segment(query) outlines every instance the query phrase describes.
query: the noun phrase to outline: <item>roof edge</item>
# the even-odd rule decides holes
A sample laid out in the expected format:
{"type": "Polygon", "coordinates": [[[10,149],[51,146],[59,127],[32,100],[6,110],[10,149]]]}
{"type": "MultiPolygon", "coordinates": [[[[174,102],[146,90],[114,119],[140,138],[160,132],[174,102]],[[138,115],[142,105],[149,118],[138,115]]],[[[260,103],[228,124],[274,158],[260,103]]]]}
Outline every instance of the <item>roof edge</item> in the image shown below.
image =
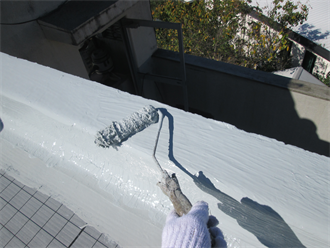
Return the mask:
{"type": "MultiPolygon", "coordinates": [[[[282,76],[271,74],[273,73],[255,70],[248,68],[223,62],[200,57],[192,55],[185,54],[185,61],[186,65],[188,65],[215,71],[244,78],[255,81],[259,83],[269,84],[274,86],[284,88],[296,92],[318,98],[325,100],[330,101],[330,88],[325,85],[323,86],[316,85],[311,83],[295,79],[289,79],[282,76]]],[[[167,50],[162,49],[158,49],[152,56],[155,57],[166,59],[179,62],[179,53],[167,50]]]]}

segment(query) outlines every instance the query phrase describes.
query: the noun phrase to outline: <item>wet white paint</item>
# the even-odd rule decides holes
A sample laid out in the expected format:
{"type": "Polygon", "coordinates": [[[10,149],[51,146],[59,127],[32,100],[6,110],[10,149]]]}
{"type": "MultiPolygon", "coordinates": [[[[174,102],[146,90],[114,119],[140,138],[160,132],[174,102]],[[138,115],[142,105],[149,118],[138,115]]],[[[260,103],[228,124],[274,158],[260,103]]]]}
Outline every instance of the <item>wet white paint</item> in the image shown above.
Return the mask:
{"type": "Polygon", "coordinates": [[[106,148],[112,147],[116,149],[122,142],[151,125],[157,122],[159,118],[158,112],[153,106],[149,105],[144,107],[140,110],[132,113],[129,117],[127,117],[122,120],[118,121],[114,121],[107,127],[99,131],[96,135],[95,144],[101,147],[106,148]]]}
{"type": "MultiPolygon", "coordinates": [[[[111,148],[106,149],[96,146],[94,142],[96,133],[114,121],[119,121],[145,106],[150,104],[162,111],[164,118],[156,155],[163,168],[176,173],[183,191],[192,203],[202,199],[209,203],[211,213],[219,219],[221,229],[224,233],[229,247],[263,247],[263,243],[256,238],[265,227],[258,224],[259,207],[265,205],[281,217],[287,229],[293,233],[296,241],[307,247],[326,247],[329,243],[328,236],[329,211],[329,158],[305,151],[262,136],[244,132],[231,125],[188,113],[159,103],[134,96],[49,68],[1,54],[1,98],[2,104],[1,119],[3,126],[0,136],[2,151],[1,167],[29,186],[33,186],[63,202],[102,232],[108,233],[123,246],[156,246],[160,244],[162,227],[167,213],[172,209],[170,202],[156,185],[160,175],[152,157],[158,125],[152,125],[131,137],[116,149],[111,148]],[[246,208],[249,203],[252,209],[246,208]]],[[[269,234],[276,229],[270,229],[263,238],[276,237],[269,234]]]]}

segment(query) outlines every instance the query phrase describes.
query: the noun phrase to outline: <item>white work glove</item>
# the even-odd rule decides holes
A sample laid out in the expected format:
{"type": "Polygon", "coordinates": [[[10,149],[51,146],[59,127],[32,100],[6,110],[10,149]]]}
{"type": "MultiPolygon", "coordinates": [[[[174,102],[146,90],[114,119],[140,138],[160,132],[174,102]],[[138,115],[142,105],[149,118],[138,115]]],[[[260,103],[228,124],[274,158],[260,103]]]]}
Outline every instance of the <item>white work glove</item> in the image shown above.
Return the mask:
{"type": "Polygon", "coordinates": [[[192,209],[190,210],[188,214],[181,217],[178,216],[174,210],[168,215],[166,220],[166,224],[163,230],[162,237],[162,248],[172,248],[176,247],[185,248],[211,248],[211,233],[214,238],[215,243],[213,247],[226,247],[226,242],[224,241],[222,233],[219,228],[215,227],[218,223],[217,219],[213,216],[209,216],[208,205],[206,202],[200,201],[193,205],[192,209]],[[210,229],[207,229],[209,225],[210,229]]]}

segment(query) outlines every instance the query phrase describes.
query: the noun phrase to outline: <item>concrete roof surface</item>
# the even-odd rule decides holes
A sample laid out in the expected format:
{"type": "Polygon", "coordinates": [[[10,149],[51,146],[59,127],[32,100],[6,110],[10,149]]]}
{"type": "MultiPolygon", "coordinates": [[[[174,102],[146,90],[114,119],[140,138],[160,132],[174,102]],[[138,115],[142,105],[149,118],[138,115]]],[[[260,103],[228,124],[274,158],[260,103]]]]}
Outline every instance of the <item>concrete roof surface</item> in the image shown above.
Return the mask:
{"type": "Polygon", "coordinates": [[[169,200],[156,185],[161,175],[152,157],[158,126],[154,124],[129,138],[118,149],[97,147],[94,142],[97,131],[109,126],[112,121],[119,121],[145,106],[150,104],[162,111],[164,118],[156,155],[162,167],[171,173],[176,173],[182,190],[192,203],[203,200],[209,204],[210,213],[216,217],[229,247],[259,247],[263,245],[275,247],[329,247],[328,235],[329,169],[330,158],[263,136],[243,131],[230,124],[205,118],[161,103],[136,96],[44,66],[0,53],[2,90],[0,94],[2,107],[1,120],[3,128],[0,133],[1,157],[0,169],[30,188],[36,188],[67,207],[102,233],[107,233],[121,246],[160,247],[161,234],[167,215],[173,207],[169,200]]]}

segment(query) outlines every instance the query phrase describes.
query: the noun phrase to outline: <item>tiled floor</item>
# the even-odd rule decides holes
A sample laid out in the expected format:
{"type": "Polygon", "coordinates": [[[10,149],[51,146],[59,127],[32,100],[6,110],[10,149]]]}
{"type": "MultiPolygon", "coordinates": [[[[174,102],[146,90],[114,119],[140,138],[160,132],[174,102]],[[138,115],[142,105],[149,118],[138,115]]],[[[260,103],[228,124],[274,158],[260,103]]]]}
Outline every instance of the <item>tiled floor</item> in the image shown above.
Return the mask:
{"type": "Polygon", "coordinates": [[[117,243],[110,241],[102,234],[81,219],[70,210],[62,204],[36,190],[30,188],[22,184],[13,178],[7,175],[4,171],[0,170],[0,247],[13,247],[18,248],[22,247],[37,248],[41,247],[58,248],[66,247],[79,248],[112,248],[119,247],[117,243]]]}

